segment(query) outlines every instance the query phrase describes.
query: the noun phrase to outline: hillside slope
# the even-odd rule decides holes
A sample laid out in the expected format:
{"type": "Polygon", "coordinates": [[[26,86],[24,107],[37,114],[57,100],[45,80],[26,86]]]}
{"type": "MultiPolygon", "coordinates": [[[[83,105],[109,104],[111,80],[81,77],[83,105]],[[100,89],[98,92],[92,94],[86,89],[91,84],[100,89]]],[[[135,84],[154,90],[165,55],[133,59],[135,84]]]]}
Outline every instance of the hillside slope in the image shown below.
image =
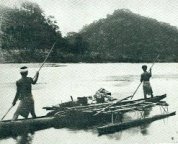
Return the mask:
{"type": "Polygon", "coordinates": [[[131,62],[147,62],[151,61],[160,53],[160,61],[173,62],[178,61],[178,29],[166,23],[160,22],[154,19],[148,18],[135,14],[128,10],[123,9],[121,10],[117,10],[111,15],[107,15],[107,18],[98,20],[87,26],[84,26],[80,33],[84,39],[89,43],[91,55],[95,61],[102,61],[131,62]]]}

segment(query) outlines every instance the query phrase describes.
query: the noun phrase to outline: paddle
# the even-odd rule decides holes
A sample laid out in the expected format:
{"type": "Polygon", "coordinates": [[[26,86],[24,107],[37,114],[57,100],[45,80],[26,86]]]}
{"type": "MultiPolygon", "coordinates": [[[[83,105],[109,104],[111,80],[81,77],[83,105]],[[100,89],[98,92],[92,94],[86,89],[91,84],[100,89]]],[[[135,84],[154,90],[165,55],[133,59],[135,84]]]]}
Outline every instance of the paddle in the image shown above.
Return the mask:
{"type": "MultiPolygon", "coordinates": [[[[45,63],[53,49],[56,43],[55,41],[51,48],[49,52],[48,53],[48,54],[40,67],[38,71],[39,72],[45,63]]],[[[3,120],[12,108],[14,105],[12,105],[8,110],[4,116],[3,116],[1,120],[3,120]]],[[[34,77],[35,79],[36,74],[34,77]]]]}

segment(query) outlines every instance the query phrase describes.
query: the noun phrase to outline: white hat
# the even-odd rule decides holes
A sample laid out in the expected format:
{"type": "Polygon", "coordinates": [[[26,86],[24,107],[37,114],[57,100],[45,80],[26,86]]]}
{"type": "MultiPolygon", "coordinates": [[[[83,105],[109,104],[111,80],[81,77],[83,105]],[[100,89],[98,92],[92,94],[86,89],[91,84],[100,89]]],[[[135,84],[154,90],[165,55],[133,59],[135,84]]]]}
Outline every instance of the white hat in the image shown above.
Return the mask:
{"type": "Polygon", "coordinates": [[[20,73],[28,72],[28,67],[24,66],[20,68],[20,73]]]}

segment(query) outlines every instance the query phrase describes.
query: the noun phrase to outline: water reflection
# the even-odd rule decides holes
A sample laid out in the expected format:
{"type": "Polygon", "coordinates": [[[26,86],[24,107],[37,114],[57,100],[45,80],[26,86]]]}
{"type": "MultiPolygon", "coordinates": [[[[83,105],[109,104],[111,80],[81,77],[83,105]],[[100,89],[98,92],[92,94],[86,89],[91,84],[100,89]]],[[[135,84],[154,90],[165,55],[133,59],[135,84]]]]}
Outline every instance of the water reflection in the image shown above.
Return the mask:
{"type": "Polygon", "coordinates": [[[16,144],[32,144],[34,135],[34,133],[26,133],[20,136],[16,136],[18,137],[14,138],[16,140],[16,144]]]}
{"type": "MultiPolygon", "coordinates": [[[[147,135],[148,133],[148,129],[150,125],[151,124],[144,124],[140,126],[141,133],[144,135],[147,135]]],[[[143,113],[142,118],[150,117],[149,116],[152,109],[152,107],[148,108],[147,108],[143,110],[143,113]]]]}

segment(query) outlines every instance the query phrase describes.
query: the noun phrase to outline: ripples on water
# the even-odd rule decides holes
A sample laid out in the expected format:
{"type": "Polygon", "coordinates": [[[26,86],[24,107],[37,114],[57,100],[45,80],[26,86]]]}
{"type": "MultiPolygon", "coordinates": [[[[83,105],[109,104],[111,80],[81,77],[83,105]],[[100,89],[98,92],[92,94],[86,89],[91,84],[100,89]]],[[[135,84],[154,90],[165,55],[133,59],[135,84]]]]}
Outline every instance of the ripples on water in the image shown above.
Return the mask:
{"type": "MultiPolygon", "coordinates": [[[[79,96],[86,96],[93,95],[99,88],[103,87],[112,93],[113,97],[120,99],[132,94],[138,85],[139,84],[140,74],[142,73],[141,66],[143,64],[130,64],[116,63],[114,64],[46,64],[44,68],[41,70],[39,80],[37,85],[33,86],[33,93],[35,100],[36,111],[38,115],[45,115],[46,111],[42,110],[42,107],[47,106],[55,105],[61,102],[69,101],[71,94],[75,100],[79,96]]],[[[86,129],[69,129],[65,128],[61,129],[56,129],[52,128],[42,131],[38,131],[33,134],[26,134],[13,138],[1,139],[0,143],[9,144],[18,144],[27,143],[38,144],[51,143],[74,144],[89,144],[94,143],[99,144],[129,143],[145,143],[178,142],[178,120],[177,116],[166,119],[157,121],[150,124],[138,127],[108,135],[98,136],[96,129],[96,127],[90,127],[86,129]]],[[[178,64],[176,63],[163,64],[155,64],[153,71],[153,77],[151,82],[155,95],[159,95],[165,93],[169,94],[166,100],[170,104],[169,111],[173,111],[178,109],[177,100],[178,102],[178,64]]],[[[0,115],[2,116],[7,110],[10,107],[15,94],[15,81],[20,77],[18,68],[25,64],[1,64],[0,67],[0,94],[1,98],[0,105],[0,115]]],[[[29,76],[33,77],[40,64],[26,64],[30,68],[29,76]]],[[[140,117],[140,113],[131,113],[124,116],[124,120],[127,121],[140,117]]],[[[158,108],[154,108],[149,112],[144,113],[146,114],[154,115],[161,113],[159,107],[158,108]]],[[[142,98],[143,96],[141,87],[134,97],[135,99],[142,98]]],[[[17,106],[7,115],[6,119],[11,119],[14,112],[17,106]]],[[[149,67],[152,64],[148,64],[149,67]]]]}

